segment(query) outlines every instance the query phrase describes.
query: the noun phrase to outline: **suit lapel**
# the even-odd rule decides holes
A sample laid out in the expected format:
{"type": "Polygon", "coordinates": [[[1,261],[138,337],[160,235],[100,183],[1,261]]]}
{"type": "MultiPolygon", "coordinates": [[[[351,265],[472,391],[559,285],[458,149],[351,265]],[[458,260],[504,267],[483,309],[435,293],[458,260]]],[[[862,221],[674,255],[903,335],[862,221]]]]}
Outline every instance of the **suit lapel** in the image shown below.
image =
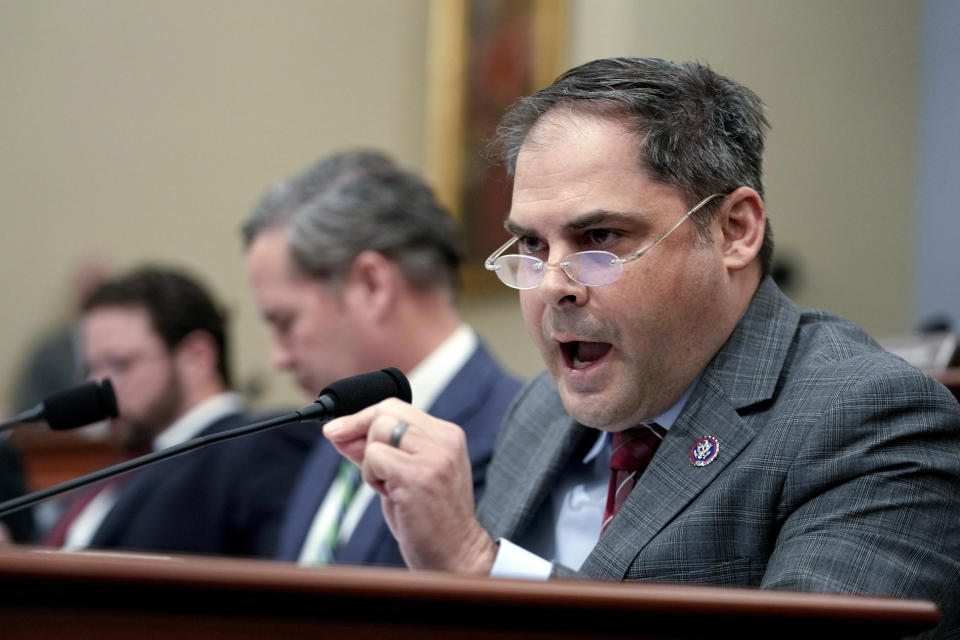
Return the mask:
{"type": "MultiPolygon", "coordinates": [[[[134,519],[140,517],[154,492],[163,491],[170,474],[184,464],[184,456],[158,462],[131,472],[122,479],[117,490],[117,499],[91,540],[91,546],[112,546],[117,544],[134,519]]],[[[197,433],[193,439],[237,426],[243,414],[232,413],[218,419],[197,433]]],[[[181,455],[189,456],[196,452],[192,451],[181,455]]]]}
{"type": "Polygon", "coordinates": [[[755,430],[742,417],[751,407],[772,398],[784,362],[799,321],[799,310],[781,294],[769,277],[761,285],[730,338],[701,376],[689,400],[630,496],[602,536],[582,567],[584,573],[595,577],[624,576],[631,563],[656,534],[685,509],[731,464],[755,436],[755,430]],[[708,436],[715,438],[719,445],[716,457],[707,466],[695,466],[690,458],[691,448],[701,439],[708,436]]]}
{"type": "Polygon", "coordinates": [[[365,564],[370,562],[375,556],[378,549],[383,546],[385,540],[392,540],[392,534],[382,514],[380,501],[378,496],[374,496],[368,504],[350,537],[342,547],[335,552],[334,556],[337,563],[355,564],[365,564]]]}
{"type": "MultiPolygon", "coordinates": [[[[471,416],[480,412],[480,405],[488,395],[488,388],[493,384],[498,373],[496,366],[490,355],[479,342],[472,355],[451,380],[435,400],[428,412],[435,417],[458,424],[464,423],[471,416]]],[[[468,441],[468,447],[471,440],[471,431],[466,433],[468,441]]]]}
{"type": "Polygon", "coordinates": [[[156,483],[151,472],[156,469],[146,468],[132,473],[120,482],[117,489],[116,499],[114,503],[92,537],[90,543],[90,547],[117,546],[120,538],[125,530],[129,529],[130,523],[138,512],[138,507],[145,502],[156,483]]]}
{"type": "Polygon", "coordinates": [[[671,428],[644,474],[583,565],[582,572],[597,577],[614,575],[623,576],[634,559],[657,533],[681,512],[706,488],[711,484],[751,441],[755,434],[724,398],[707,391],[691,402],[671,428]],[[690,459],[691,447],[704,436],[712,436],[719,444],[717,456],[706,466],[695,466],[690,459]]]}
{"type": "Polygon", "coordinates": [[[296,535],[296,540],[281,540],[280,547],[294,556],[289,559],[295,559],[303,545],[322,501],[326,495],[326,491],[318,491],[316,487],[329,487],[338,471],[340,463],[340,455],[327,440],[322,439],[316,443],[307,460],[297,482],[297,487],[287,508],[287,513],[291,521],[284,526],[281,536],[296,535]]]}
{"type": "Polygon", "coordinates": [[[495,538],[501,536],[515,539],[518,533],[524,531],[532,518],[553,488],[555,480],[585,435],[597,433],[579,424],[566,415],[552,421],[538,440],[527,439],[527,447],[505,453],[494,460],[502,467],[497,471],[506,472],[507,482],[502,482],[495,488],[488,484],[489,502],[496,505],[496,518],[481,520],[495,538]]]}

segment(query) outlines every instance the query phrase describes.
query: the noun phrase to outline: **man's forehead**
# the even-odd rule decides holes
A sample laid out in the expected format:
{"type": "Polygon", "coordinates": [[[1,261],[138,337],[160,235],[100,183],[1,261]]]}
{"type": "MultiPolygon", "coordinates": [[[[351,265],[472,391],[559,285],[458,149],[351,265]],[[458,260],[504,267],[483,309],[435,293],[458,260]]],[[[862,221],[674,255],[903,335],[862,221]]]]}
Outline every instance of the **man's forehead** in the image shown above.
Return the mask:
{"type": "MultiPolygon", "coordinates": [[[[572,233],[603,225],[627,229],[640,225],[660,224],[664,216],[671,217],[686,206],[686,200],[681,192],[673,186],[651,180],[642,172],[637,172],[622,180],[611,179],[607,176],[595,185],[584,186],[579,197],[561,197],[550,199],[545,191],[542,198],[516,198],[504,222],[505,228],[516,236],[518,232],[546,229],[567,233],[572,233]]],[[[569,186],[558,180],[557,190],[561,192],[569,186]]]]}
{"type": "Polygon", "coordinates": [[[83,313],[81,319],[84,324],[124,326],[152,329],[152,322],[148,311],[142,304],[131,303],[127,304],[110,304],[93,307],[83,313]]]}
{"type": "Polygon", "coordinates": [[[126,351],[163,344],[163,340],[156,330],[146,309],[141,306],[124,305],[99,307],[86,312],[81,319],[81,328],[84,347],[88,352],[92,350],[108,352],[126,351]]]}
{"type": "Polygon", "coordinates": [[[563,142],[590,140],[601,130],[612,130],[618,135],[629,135],[633,141],[637,141],[630,129],[627,121],[614,112],[602,113],[580,108],[574,103],[565,103],[551,109],[539,118],[535,124],[531,127],[520,148],[521,154],[524,149],[533,150],[538,147],[547,146],[563,142]]]}

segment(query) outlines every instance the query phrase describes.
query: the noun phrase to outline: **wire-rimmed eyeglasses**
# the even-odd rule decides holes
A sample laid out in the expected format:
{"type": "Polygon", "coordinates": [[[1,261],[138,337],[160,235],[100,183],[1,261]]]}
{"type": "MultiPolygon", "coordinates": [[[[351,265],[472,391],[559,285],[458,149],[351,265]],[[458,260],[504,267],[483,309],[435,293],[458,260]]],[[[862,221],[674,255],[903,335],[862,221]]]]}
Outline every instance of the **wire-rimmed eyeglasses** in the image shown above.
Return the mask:
{"type": "Polygon", "coordinates": [[[520,239],[516,235],[498,249],[485,260],[485,268],[495,272],[504,285],[521,290],[537,288],[544,278],[548,268],[560,268],[572,281],[585,286],[603,286],[615,281],[623,274],[623,264],[636,260],[645,254],[669,235],[694,213],[715,198],[723,196],[723,194],[713,194],[704,199],[689,211],[672,226],[642,248],[623,258],[607,251],[593,250],[577,252],[566,256],[559,263],[550,263],[529,255],[502,253],[520,239]]]}

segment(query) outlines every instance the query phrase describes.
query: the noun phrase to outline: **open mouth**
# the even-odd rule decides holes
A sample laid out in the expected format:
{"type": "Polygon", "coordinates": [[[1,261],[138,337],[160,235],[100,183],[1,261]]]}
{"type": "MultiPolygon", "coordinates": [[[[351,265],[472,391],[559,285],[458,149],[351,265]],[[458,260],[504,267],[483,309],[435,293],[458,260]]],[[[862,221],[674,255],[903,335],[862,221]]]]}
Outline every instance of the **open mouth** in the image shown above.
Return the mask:
{"type": "Polygon", "coordinates": [[[611,344],[603,342],[572,341],[560,343],[565,362],[568,367],[577,370],[585,369],[604,357],[608,353],[611,348],[611,344]]]}

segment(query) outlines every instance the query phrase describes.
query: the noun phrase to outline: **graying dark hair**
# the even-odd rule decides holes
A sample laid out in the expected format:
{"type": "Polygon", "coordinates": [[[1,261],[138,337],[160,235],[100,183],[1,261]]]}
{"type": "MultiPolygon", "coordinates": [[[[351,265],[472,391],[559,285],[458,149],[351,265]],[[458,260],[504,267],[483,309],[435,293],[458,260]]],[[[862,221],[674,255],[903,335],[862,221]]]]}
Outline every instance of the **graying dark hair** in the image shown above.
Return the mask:
{"type": "Polygon", "coordinates": [[[457,270],[463,258],[458,225],[439,203],[432,190],[421,177],[402,169],[381,152],[359,150],[341,153],[324,158],[298,175],[275,186],[265,193],[244,224],[242,230],[245,246],[249,247],[259,233],[285,225],[293,263],[303,274],[320,279],[336,279],[345,274],[358,254],[366,250],[377,251],[396,264],[410,283],[421,290],[447,286],[452,294],[457,288],[457,270]]]}
{"type": "MultiPolygon", "coordinates": [[[[513,175],[520,149],[530,132],[546,113],[561,106],[579,112],[622,119],[640,142],[639,166],[654,179],[676,188],[691,206],[713,193],[729,193],[741,186],[749,186],[763,196],[762,163],[765,131],[769,128],[762,101],[754,92],[698,63],[676,63],[650,58],[612,58],[593,61],[567,71],[547,87],[514,103],[502,118],[490,150],[501,157],[509,174],[513,175]]],[[[759,258],[765,276],[772,269],[773,237],[769,220],[759,258]]],[[[694,219],[702,237],[707,238],[710,217],[718,208],[717,203],[703,208],[704,215],[695,214],[694,219]]]]}

